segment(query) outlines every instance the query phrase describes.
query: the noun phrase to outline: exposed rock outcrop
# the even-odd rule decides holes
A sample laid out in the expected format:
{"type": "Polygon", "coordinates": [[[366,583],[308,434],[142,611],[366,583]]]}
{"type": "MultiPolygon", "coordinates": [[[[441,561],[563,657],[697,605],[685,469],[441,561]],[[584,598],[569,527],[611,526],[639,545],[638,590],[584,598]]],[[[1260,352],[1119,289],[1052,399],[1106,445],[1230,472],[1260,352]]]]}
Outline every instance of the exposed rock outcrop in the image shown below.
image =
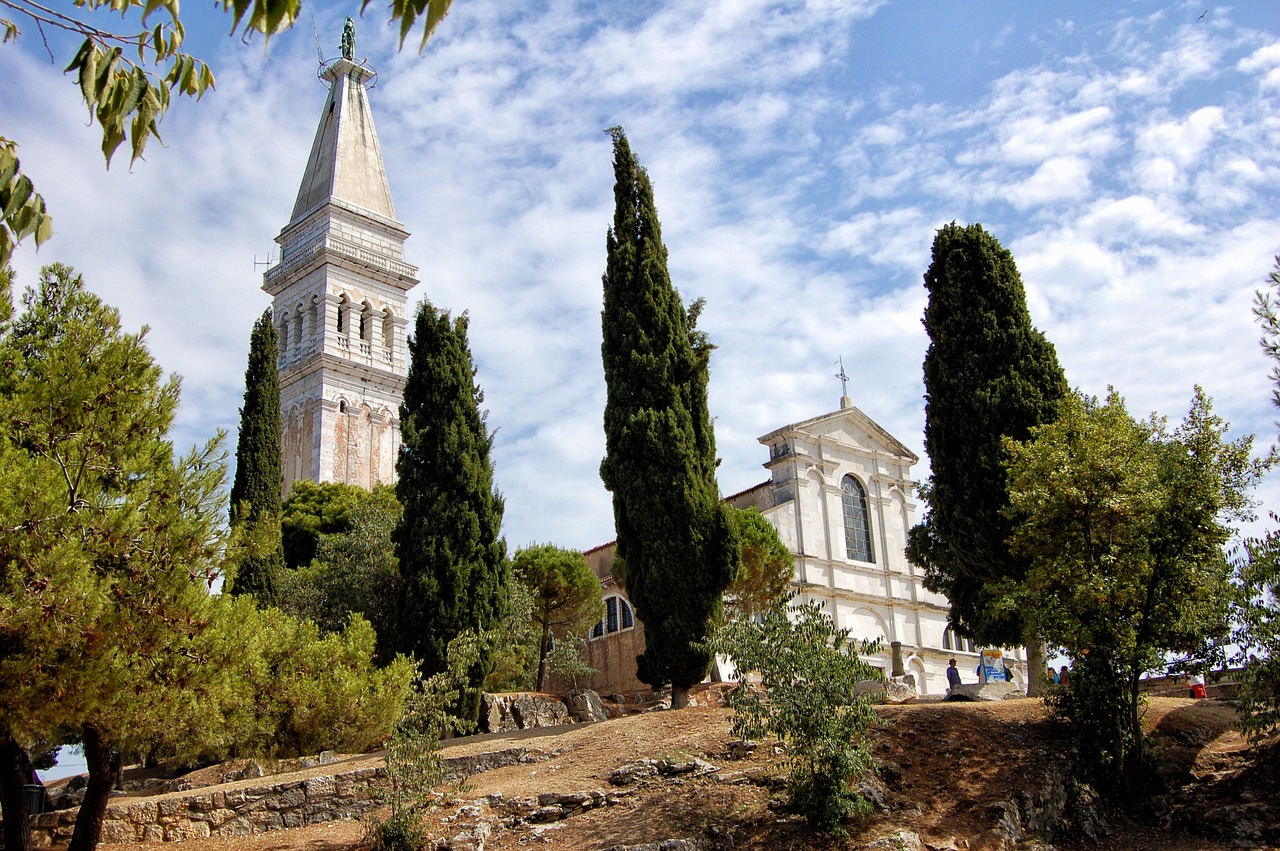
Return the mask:
{"type": "Polygon", "coordinates": [[[953,701],[963,700],[972,701],[996,701],[1026,697],[1026,692],[1015,684],[1004,682],[991,682],[988,683],[963,684],[953,687],[947,695],[946,700],[953,701]]]}

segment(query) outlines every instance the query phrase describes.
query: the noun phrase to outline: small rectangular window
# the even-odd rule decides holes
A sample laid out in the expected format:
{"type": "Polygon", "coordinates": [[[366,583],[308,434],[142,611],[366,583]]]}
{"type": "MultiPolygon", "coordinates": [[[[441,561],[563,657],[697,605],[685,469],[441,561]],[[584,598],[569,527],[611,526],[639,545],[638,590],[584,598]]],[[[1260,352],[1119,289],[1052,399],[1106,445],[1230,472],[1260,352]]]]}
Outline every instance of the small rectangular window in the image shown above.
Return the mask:
{"type": "Polygon", "coordinates": [[[606,609],[607,631],[610,633],[618,632],[619,628],[618,597],[611,597],[606,600],[606,609]]]}

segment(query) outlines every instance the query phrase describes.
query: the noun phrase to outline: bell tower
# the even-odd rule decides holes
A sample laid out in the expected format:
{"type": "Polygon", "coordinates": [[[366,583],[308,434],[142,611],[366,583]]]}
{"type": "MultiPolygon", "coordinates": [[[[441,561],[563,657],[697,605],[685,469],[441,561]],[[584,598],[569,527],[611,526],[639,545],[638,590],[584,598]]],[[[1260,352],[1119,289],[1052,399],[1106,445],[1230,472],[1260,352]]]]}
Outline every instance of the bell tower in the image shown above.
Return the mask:
{"type": "Polygon", "coordinates": [[[418,283],[417,268],[405,262],[403,244],[409,235],[395,214],[367,92],[376,82],[376,72],[354,59],[354,25],[349,17],[343,33],[341,58],[323,63],[319,76],[329,89],[289,223],[275,239],[280,247],[279,262],[264,273],[263,288],[273,299],[273,314],[279,338],[284,496],[295,481],[344,482],[367,488],[395,481],[395,463],[400,444],[399,406],[407,373],[405,332],[408,291],[418,283]]]}

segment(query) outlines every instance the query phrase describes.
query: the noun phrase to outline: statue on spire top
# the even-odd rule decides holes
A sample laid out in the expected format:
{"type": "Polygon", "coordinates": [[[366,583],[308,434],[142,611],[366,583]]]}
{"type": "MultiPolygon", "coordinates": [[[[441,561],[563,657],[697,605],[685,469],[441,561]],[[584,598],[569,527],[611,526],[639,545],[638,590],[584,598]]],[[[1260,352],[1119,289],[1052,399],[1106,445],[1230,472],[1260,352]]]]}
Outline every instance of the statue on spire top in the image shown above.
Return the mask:
{"type": "Polygon", "coordinates": [[[344,59],[353,60],[355,51],[355,25],[351,16],[346,17],[341,42],[341,54],[344,59]]]}

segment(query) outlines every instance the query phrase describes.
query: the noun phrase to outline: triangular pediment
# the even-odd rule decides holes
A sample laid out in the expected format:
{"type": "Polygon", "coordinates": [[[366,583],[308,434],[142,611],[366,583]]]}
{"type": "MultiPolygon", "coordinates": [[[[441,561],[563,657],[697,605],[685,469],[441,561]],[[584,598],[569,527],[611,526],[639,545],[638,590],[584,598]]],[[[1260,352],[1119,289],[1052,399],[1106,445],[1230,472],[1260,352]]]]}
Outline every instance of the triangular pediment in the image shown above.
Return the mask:
{"type": "Polygon", "coordinates": [[[909,448],[857,407],[851,405],[845,408],[782,427],[760,437],[760,444],[771,445],[790,436],[804,436],[809,438],[828,439],[846,446],[858,446],[867,451],[880,452],[907,459],[913,466],[920,458],[909,448]]]}

